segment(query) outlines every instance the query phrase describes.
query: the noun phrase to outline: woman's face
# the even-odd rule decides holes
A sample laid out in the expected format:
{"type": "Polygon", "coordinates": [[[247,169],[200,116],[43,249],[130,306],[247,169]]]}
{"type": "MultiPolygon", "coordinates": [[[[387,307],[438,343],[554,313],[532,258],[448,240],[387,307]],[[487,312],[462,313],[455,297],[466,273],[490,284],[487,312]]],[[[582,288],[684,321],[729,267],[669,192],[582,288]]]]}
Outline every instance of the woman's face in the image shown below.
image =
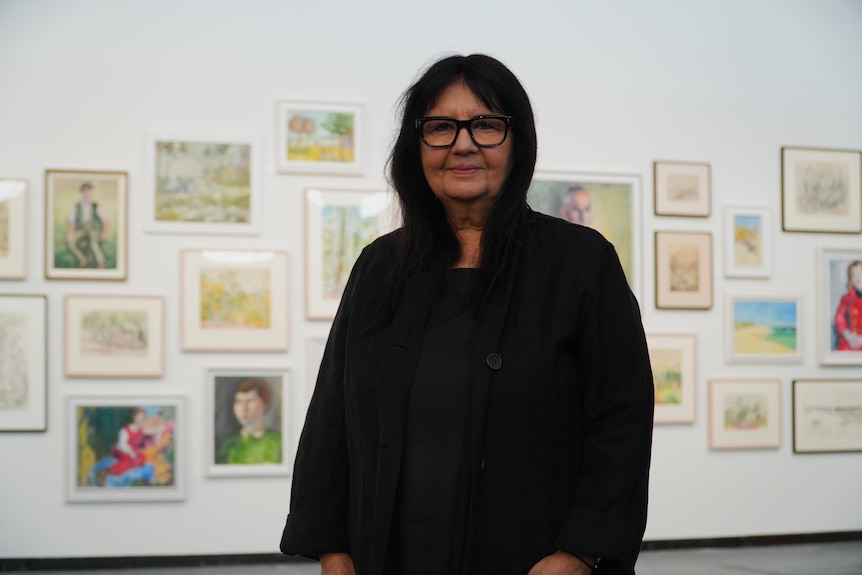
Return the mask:
{"type": "MultiPolygon", "coordinates": [[[[448,211],[459,206],[477,206],[491,208],[509,173],[511,165],[511,134],[501,146],[487,148],[476,146],[466,129],[461,129],[452,148],[430,148],[420,142],[423,171],[430,188],[448,211]]],[[[465,120],[479,115],[496,113],[482,103],[461,79],[446,88],[433,106],[427,112],[426,116],[446,116],[461,120],[465,120]]]]}

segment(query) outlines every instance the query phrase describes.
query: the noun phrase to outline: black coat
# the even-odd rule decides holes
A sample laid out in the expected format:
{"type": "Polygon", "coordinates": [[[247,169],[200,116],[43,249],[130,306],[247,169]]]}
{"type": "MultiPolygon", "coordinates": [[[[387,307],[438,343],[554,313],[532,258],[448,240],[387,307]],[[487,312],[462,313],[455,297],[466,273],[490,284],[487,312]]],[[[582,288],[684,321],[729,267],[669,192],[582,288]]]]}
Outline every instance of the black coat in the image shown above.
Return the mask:
{"type": "MultiPolygon", "coordinates": [[[[509,242],[503,264],[483,300],[478,319],[474,356],[471,431],[472,493],[468,523],[462,526],[470,552],[463,574],[522,575],[554,549],[603,556],[602,574],[631,574],[645,530],[654,389],[640,313],[611,244],[593,230],[534,213],[509,242]]],[[[426,318],[440,285],[431,272],[418,272],[406,285],[393,322],[388,327],[368,332],[372,303],[391,264],[394,247],[393,236],[384,236],[365,249],[356,263],[331,330],[296,457],[289,514],[281,543],[283,553],[317,557],[321,552],[349,551],[360,575],[379,575],[383,570],[402,453],[407,395],[417,363],[426,318]]]]}

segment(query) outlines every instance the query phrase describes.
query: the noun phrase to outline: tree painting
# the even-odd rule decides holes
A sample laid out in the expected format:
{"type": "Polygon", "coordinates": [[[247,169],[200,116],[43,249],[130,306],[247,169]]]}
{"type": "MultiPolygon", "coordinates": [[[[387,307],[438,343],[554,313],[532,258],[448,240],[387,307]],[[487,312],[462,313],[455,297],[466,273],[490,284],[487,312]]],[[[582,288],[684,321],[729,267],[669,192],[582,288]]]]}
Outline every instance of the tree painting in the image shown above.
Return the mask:
{"type": "Polygon", "coordinates": [[[331,112],[316,110],[293,110],[288,116],[287,122],[288,128],[287,157],[288,161],[351,163],[355,161],[355,114],[331,112]]]}
{"type": "Polygon", "coordinates": [[[265,269],[207,268],[200,271],[201,307],[200,313],[201,329],[228,329],[232,328],[251,329],[269,329],[271,325],[271,288],[270,271],[265,269]]]}
{"type": "Polygon", "coordinates": [[[115,311],[102,310],[91,311],[83,315],[81,329],[80,353],[84,356],[143,356],[147,354],[149,334],[148,315],[145,311],[115,311]]]}
{"type": "Polygon", "coordinates": [[[650,348],[649,352],[655,388],[655,404],[681,404],[683,399],[682,394],[682,367],[683,353],[681,349],[655,348],[650,348]]]}
{"type": "Polygon", "coordinates": [[[10,410],[27,409],[29,401],[28,358],[27,350],[28,332],[27,314],[14,313],[0,313],[0,410],[10,410]]]}
{"type": "Polygon", "coordinates": [[[8,201],[4,201],[0,200],[0,257],[7,257],[9,248],[9,206],[8,201]]]}
{"type": "Polygon", "coordinates": [[[768,398],[766,394],[760,393],[736,393],[727,395],[724,411],[724,428],[730,430],[751,430],[766,427],[768,420],[767,416],[768,408],[768,398]]]}
{"type": "Polygon", "coordinates": [[[341,297],[350,272],[362,249],[376,238],[380,233],[378,213],[373,212],[365,215],[359,206],[325,206],[322,211],[323,273],[322,297],[336,299],[341,297]]]}

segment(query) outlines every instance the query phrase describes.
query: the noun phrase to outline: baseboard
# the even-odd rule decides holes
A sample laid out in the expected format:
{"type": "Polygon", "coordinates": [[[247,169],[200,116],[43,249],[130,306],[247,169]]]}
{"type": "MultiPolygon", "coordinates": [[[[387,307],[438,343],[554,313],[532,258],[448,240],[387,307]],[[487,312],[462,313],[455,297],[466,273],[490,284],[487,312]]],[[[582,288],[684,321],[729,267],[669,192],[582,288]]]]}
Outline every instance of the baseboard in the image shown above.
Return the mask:
{"type": "Polygon", "coordinates": [[[827,543],[854,541],[862,541],[862,531],[851,531],[849,532],[836,532],[766,535],[731,537],[670,540],[651,540],[643,542],[642,550],[646,551],[705,548],[743,547],[827,543]]]}

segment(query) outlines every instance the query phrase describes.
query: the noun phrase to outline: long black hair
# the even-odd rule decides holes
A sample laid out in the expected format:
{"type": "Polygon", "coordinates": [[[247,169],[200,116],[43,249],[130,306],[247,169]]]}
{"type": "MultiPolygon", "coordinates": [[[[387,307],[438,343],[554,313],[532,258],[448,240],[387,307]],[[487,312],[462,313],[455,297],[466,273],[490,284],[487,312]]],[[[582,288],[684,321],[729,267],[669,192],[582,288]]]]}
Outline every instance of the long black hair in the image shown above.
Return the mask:
{"type": "Polygon", "coordinates": [[[493,112],[512,116],[510,135],[512,150],[511,168],[484,226],[481,243],[481,272],[486,281],[492,277],[501,263],[506,242],[512,232],[527,218],[526,196],[532,178],[537,156],[537,141],[534,116],[528,95],[515,75],[501,62],[487,55],[475,54],[466,56],[450,56],[433,63],[401,97],[401,128],[388,160],[388,180],[398,196],[404,225],[396,234],[398,248],[388,277],[382,287],[380,309],[390,319],[394,313],[404,282],[419,269],[434,268],[443,274],[457,262],[460,256],[460,245],[441,204],[436,198],[425,177],[421,161],[421,142],[414,122],[432,108],[443,91],[455,82],[463,80],[478,99],[493,112]]]}

